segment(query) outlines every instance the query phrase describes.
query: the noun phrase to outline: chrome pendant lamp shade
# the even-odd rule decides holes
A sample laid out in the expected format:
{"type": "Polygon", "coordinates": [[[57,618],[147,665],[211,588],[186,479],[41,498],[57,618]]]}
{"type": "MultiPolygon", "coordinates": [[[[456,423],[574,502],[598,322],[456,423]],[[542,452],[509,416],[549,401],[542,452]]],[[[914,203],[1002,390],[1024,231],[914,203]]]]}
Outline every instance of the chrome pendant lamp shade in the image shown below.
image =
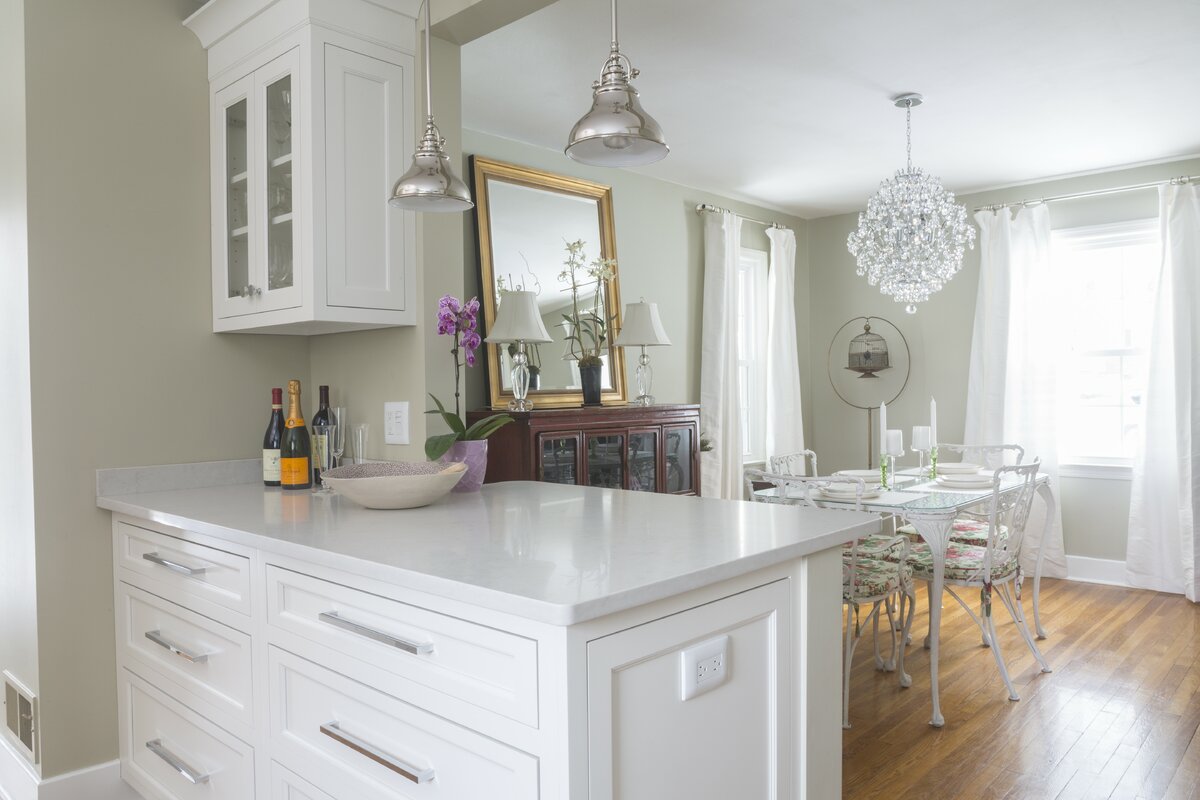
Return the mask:
{"type": "Polygon", "coordinates": [[[617,30],[617,0],[612,0],[612,33],[610,54],[604,64],[600,80],[593,82],[593,101],[591,109],[577,122],[571,132],[565,152],[573,160],[590,165],[619,167],[645,165],[661,160],[670,152],[661,127],[641,106],[638,93],[631,83],[640,73],[619,50],[617,30]]]}
{"type": "Polygon", "coordinates": [[[445,141],[435,123],[432,111],[430,61],[430,0],[425,0],[425,65],[427,113],[425,131],[414,155],[412,166],[394,185],[388,204],[403,209],[424,212],[464,212],[474,207],[469,188],[454,172],[445,149],[445,141]]]}

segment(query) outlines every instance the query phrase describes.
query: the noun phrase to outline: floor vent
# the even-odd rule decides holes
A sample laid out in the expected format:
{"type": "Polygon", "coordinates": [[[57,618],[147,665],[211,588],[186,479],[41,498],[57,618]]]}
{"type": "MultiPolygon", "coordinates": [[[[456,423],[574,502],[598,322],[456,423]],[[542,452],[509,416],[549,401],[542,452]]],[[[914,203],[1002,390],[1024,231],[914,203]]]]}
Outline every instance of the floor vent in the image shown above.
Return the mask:
{"type": "Polygon", "coordinates": [[[34,694],[8,671],[3,671],[4,685],[5,726],[13,741],[30,762],[37,764],[39,756],[37,742],[37,700],[34,694]]]}

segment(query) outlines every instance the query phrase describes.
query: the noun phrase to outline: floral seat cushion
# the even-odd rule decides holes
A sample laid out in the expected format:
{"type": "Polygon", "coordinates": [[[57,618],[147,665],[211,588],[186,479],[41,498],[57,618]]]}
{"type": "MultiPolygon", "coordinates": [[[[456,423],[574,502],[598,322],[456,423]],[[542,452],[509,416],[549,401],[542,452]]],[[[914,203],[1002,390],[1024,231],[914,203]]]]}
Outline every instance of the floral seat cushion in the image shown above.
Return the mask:
{"type": "MultiPolygon", "coordinates": [[[[945,560],[945,579],[949,581],[981,581],[986,548],[952,541],[948,547],[945,560]]],[[[914,575],[918,580],[931,580],[933,573],[933,557],[929,546],[923,542],[912,545],[907,564],[912,567],[914,575]]],[[[1017,572],[1018,564],[1016,554],[1010,554],[1008,559],[999,564],[993,564],[991,579],[995,581],[1004,579],[1017,572]]]]}
{"type": "Polygon", "coordinates": [[[905,582],[912,582],[913,568],[907,564],[899,565],[894,562],[868,558],[858,558],[852,575],[849,558],[843,558],[843,601],[848,602],[885,596],[900,588],[901,574],[905,582]]]}
{"type": "MultiPolygon", "coordinates": [[[[988,537],[989,526],[987,521],[967,518],[955,518],[950,536],[951,541],[980,546],[986,545],[988,537]]],[[[908,524],[897,529],[899,533],[907,535],[915,541],[921,539],[914,526],[908,524]]],[[[1008,536],[1008,527],[1000,524],[998,534],[998,542],[1002,544],[1008,536]]]]}
{"type": "MultiPolygon", "coordinates": [[[[895,537],[883,534],[872,534],[857,540],[858,553],[860,558],[883,558],[883,554],[891,549],[899,548],[897,544],[892,541],[895,537]]],[[[852,544],[845,544],[843,548],[843,558],[849,558],[852,551],[852,544]]]]}

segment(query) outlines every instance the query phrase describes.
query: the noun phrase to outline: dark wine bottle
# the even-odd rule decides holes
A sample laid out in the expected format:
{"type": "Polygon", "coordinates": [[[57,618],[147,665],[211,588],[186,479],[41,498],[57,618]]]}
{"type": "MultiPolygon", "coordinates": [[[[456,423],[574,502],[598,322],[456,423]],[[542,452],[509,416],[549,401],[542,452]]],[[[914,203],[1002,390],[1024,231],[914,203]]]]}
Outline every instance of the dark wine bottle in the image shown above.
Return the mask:
{"type": "Polygon", "coordinates": [[[325,463],[323,455],[327,446],[326,435],[316,434],[315,427],[319,425],[329,425],[335,421],[329,407],[329,385],[320,385],[319,390],[319,407],[313,416],[312,421],[313,431],[312,438],[313,486],[320,486],[321,465],[325,463]]]}
{"type": "Polygon", "coordinates": [[[300,398],[301,392],[300,380],[290,380],[288,384],[289,405],[280,447],[281,487],[286,490],[308,489],[312,486],[311,445],[309,433],[302,415],[300,398]]]}
{"type": "Polygon", "coordinates": [[[284,429],[284,422],[282,410],[282,388],[272,388],[272,410],[270,420],[263,439],[263,481],[266,486],[281,486],[280,457],[281,442],[284,429]]]}

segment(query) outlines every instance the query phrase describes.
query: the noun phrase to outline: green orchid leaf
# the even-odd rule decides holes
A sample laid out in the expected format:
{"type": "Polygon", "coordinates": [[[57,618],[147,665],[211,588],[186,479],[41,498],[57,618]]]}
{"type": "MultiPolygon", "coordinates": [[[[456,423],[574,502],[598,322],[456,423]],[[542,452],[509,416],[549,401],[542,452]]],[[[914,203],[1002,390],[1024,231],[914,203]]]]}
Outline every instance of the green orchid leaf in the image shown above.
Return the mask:
{"type": "Polygon", "coordinates": [[[481,440],[486,439],[503,426],[514,421],[512,417],[506,414],[496,414],[480,420],[470,427],[463,436],[464,440],[481,440]]]}
{"type": "Polygon", "coordinates": [[[440,414],[448,427],[457,435],[461,435],[465,433],[466,427],[463,421],[457,415],[447,411],[441,401],[431,394],[429,395],[437,407],[436,410],[427,410],[425,414],[440,414]]]}
{"type": "Polygon", "coordinates": [[[442,457],[453,445],[458,439],[458,434],[452,433],[429,436],[425,443],[425,452],[429,461],[435,461],[442,457]]]}

